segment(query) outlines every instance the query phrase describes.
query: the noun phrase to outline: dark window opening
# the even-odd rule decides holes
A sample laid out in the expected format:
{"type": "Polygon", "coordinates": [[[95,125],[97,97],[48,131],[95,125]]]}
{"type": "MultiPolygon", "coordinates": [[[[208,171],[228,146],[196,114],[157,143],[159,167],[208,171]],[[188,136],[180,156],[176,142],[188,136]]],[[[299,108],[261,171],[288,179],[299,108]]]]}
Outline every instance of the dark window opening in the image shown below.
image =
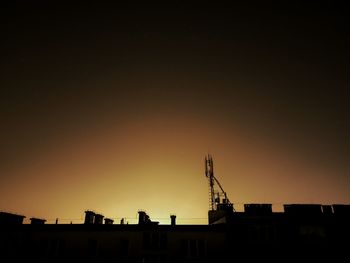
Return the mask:
{"type": "Polygon", "coordinates": [[[165,249],[167,248],[167,235],[166,233],[150,232],[144,232],[143,237],[143,247],[146,249],[156,250],[165,249]]]}

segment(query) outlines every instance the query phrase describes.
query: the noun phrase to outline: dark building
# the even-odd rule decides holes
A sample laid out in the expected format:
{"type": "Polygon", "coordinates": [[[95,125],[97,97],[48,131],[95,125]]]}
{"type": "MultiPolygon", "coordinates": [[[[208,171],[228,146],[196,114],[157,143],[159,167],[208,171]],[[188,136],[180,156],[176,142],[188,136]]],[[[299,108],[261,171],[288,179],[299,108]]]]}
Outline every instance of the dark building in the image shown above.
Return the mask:
{"type": "Polygon", "coordinates": [[[47,262],[71,261],[100,262],[138,262],[142,263],[167,262],[248,262],[253,260],[257,262],[302,262],[306,261],[315,262],[319,261],[340,262],[348,261],[349,255],[348,248],[350,233],[350,205],[336,204],[331,205],[309,204],[284,204],[284,212],[273,212],[271,204],[244,204],[244,212],[237,212],[214,174],[212,157],[208,156],[205,160],[206,175],[209,183],[209,200],[208,225],[176,225],[176,215],[171,215],[171,225],[159,225],[159,222],[152,221],[146,211],[139,211],[138,225],[125,224],[123,218],[119,224],[113,224],[113,220],[89,210],[85,211],[85,219],[83,224],[46,224],[44,219],[31,218],[31,224],[22,224],[24,216],[0,212],[0,255],[7,260],[33,260],[47,262]]]}
{"type": "MultiPolygon", "coordinates": [[[[285,212],[273,212],[271,204],[245,204],[245,212],[238,212],[226,213],[224,223],[216,223],[209,225],[176,225],[174,215],[170,225],[160,225],[156,222],[151,221],[148,215],[143,211],[139,211],[139,224],[133,225],[106,223],[62,224],[14,224],[10,221],[1,221],[0,228],[0,243],[1,255],[5,257],[32,259],[36,259],[44,261],[61,261],[72,260],[130,262],[216,262],[223,260],[234,263],[236,257],[242,257],[246,260],[254,259],[274,261],[295,260],[319,260],[328,258],[335,262],[348,255],[347,240],[350,235],[349,219],[350,205],[332,205],[331,214],[329,210],[322,210],[322,205],[290,204],[284,206],[285,212]]],[[[91,213],[86,213],[85,222],[89,222],[91,213]]]]}

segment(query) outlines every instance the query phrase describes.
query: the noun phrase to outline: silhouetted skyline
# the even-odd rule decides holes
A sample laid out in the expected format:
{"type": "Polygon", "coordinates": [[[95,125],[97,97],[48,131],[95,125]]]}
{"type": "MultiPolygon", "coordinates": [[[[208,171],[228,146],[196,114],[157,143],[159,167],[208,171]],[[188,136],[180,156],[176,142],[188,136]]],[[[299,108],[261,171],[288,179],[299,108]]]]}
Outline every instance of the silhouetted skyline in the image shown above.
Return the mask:
{"type": "Polygon", "coordinates": [[[239,205],[252,202],[280,204],[285,203],[350,203],[349,111],[347,90],[349,86],[349,19],[344,7],[334,3],[301,4],[293,2],[268,6],[263,4],[201,5],[180,4],[108,6],[101,3],[63,4],[59,1],[36,1],[29,3],[7,3],[2,7],[1,86],[0,208],[7,211],[54,220],[58,217],[82,218],[81,209],[94,209],[112,217],[136,217],[135,210],[145,209],[156,218],[167,218],[170,213],[176,213],[179,218],[207,217],[207,182],[204,174],[203,156],[210,152],[215,160],[216,174],[224,185],[232,203],[239,205]]]}

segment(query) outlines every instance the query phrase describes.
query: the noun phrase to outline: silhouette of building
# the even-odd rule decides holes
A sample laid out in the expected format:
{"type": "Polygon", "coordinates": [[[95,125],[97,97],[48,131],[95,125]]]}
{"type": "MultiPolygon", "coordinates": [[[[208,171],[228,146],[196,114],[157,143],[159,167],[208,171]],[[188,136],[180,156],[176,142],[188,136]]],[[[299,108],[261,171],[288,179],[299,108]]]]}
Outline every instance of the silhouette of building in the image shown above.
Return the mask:
{"type": "Polygon", "coordinates": [[[246,259],[268,259],[269,261],[280,260],[283,256],[289,259],[323,259],[327,258],[335,260],[347,255],[347,241],[350,236],[350,205],[342,205],[336,204],[329,206],[324,210],[322,205],[308,204],[290,204],[284,205],[284,212],[273,212],[271,204],[246,204],[244,212],[235,212],[226,217],[226,222],[207,225],[176,225],[175,216],[171,216],[172,220],[170,225],[160,225],[156,222],[151,221],[148,215],[143,211],[139,211],[139,219],[138,224],[115,224],[105,219],[105,224],[99,223],[91,223],[91,213],[86,213],[84,224],[45,224],[44,220],[37,224],[18,224],[18,216],[0,212],[0,247],[2,256],[17,258],[38,259],[46,261],[67,260],[77,259],[84,260],[127,262],[209,262],[221,260],[233,261],[234,254],[238,254],[246,259]],[[2,216],[14,220],[2,220],[2,216]]]}
{"type": "Polygon", "coordinates": [[[160,225],[157,221],[152,221],[145,211],[138,211],[138,224],[125,224],[124,218],[116,225],[113,220],[90,210],[85,211],[84,224],[57,224],[45,224],[45,219],[30,218],[32,224],[23,224],[23,216],[0,211],[0,255],[4,258],[14,261],[19,259],[26,260],[37,260],[46,262],[79,260],[90,262],[217,262],[223,261],[230,262],[257,260],[261,262],[302,261],[309,260],[313,262],[317,261],[344,262],[348,257],[348,240],[350,236],[350,205],[340,204],[327,205],[315,204],[284,204],[284,212],[274,212],[271,204],[245,204],[243,213],[236,211],[219,182],[214,176],[212,159],[209,155],[205,160],[206,173],[209,183],[209,200],[208,225],[176,225],[176,215],[171,215],[171,225],[160,225]]]}

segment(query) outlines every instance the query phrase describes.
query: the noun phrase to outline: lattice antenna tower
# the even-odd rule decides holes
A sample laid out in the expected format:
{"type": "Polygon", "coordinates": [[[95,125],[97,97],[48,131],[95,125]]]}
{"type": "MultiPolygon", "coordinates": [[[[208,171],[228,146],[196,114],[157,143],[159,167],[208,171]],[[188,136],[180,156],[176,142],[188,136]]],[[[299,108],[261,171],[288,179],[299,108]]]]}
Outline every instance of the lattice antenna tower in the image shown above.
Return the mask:
{"type": "Polygon", "coordinates": [[[226,204],[232,206],[232,205],[228,198],[226,193],[218,180],[214,175],[213,159],[211,155],[209,153],[205,158],[205,174],[208,179],[209,191],[209,210],[217,210],[218,203],[219,204],[226,204]]]}

